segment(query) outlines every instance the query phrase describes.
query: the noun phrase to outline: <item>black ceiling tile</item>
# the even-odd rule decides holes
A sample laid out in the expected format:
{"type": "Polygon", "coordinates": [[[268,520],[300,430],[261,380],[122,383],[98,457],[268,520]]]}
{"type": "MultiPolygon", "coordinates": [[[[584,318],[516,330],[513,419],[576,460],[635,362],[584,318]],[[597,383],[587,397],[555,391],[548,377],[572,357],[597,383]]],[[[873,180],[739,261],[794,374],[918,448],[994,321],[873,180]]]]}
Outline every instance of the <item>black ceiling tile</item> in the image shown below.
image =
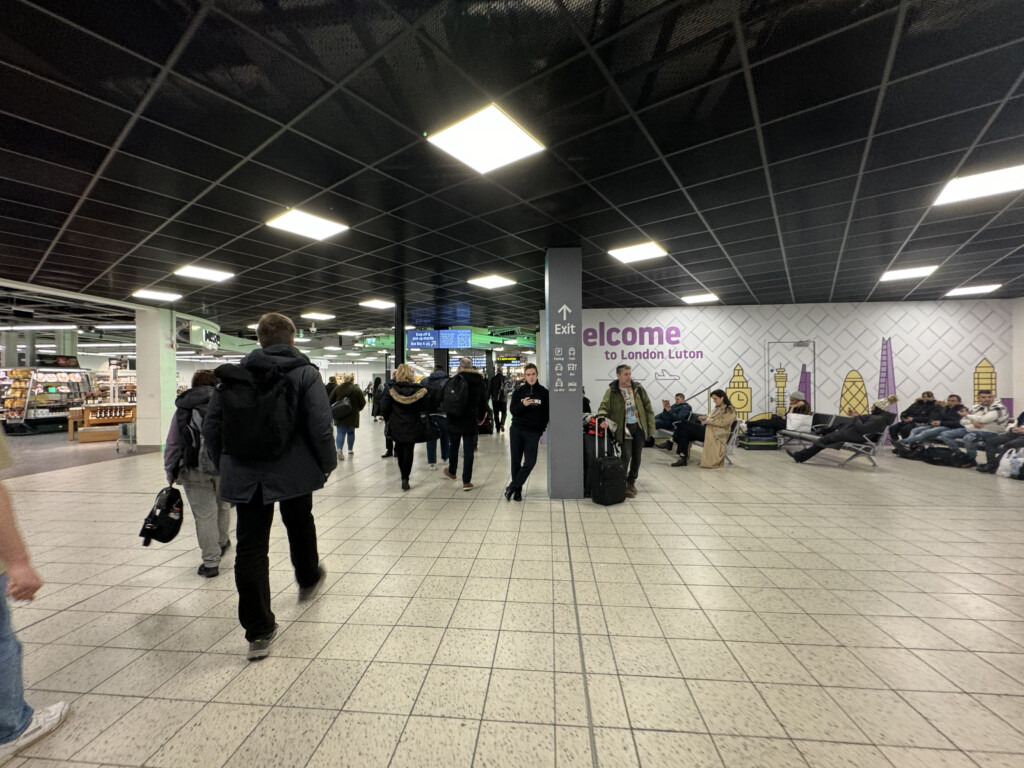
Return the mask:
{"type": "Polygon", "coordinates": [[[412,222],[429,229],[439,229],[466,219],[465,215],[445,203],[430,197],[426,197],[417,201],[394,210],[393,214],[398,217],[412,222]]]}
{"type": "Polygon", "coordinates": [[[2,58],[37,74],[129,109],[134,109],[148,89],[157,73],[157,67],[44,13],[21,3],[6,3],[4,9],[4,24],[6,30],[18,30],[16,43],[9,43],[0,48],[2,58]]]}
{"type": "Polygon", "coordinates": [[[215,179],[239,162],[239,158],[222,150],[200,142],[182,134],[171,131],[152,122],[140,121],[135,124],[120,148],[121,152],[139,157],[208,180],[215,179]]]}
{"type": "Polygon", "coordinates": [[[492,171],[488,175],[494,183],[513,194],[525,199],[538,197],[575,186],[581,182],[579,176],[549,153],[541,152],[492,171]]]}
{"type": "Polygon", "coordinates": [[[585,178],[593,178],[615,172],[625,166],[643,164],[656,158],[658,154],[633,120],[615,122],[610,125],[561,144],[553,151],[585,178]]]}
{"type": "Polygon", "coordinates": [[[90,199],[117,206],[122,209],[130,209],[148,214],[160,220],[172,215],[184,207],[184,202],[163,195],[133,187],[104,178],[100,178],[90,192],[90,199]]]}
{"type": "Polygon", "coordinates": [[[373,235],[388,241],[403,241],[420,235],[428,231],[426,227],[415,224],[403,218],[389,215],[381,215],[361,224],[357,228],[359,232],[373,235]]]}
{"type": "Polygon", "coordinates": [[[399,125],[387,117],[376,112],[349,94],[336,92],[298,122],[296,129],[362,162],[371,163],[389,155],[415,142],[422,141],[421,135],[399,125]]]}
{"type": "MultiPolygon", "coordinates": [[[[1019,136],[1022,131],[1021,127],[1024,122],[1024,96],[1017,96],[1006,103],[993,123],[985,132],[983,138],[986,143],[1019,136]]],[[[982,108],[977,111],[984,113],[986,117],[990,114],[990,110],[982,108]]]]}
{"type": "Polygon", "coordinates": [[[505,232],[514,232],[536,228],[550,222],[548,217],[526,204],[521,204],[489,213],[481,217],[489,223],[505,232]]]}
{"type": "Polygon", "coordinates": [[[779,220],[780,229],[783,233],[794,232],[804,229],[811,229],[836,224],[845,223],[849,214],[850,207],[848,203],[841,203],[794,213],[780,215],[779,220]]]}
{"type": "MultiPolygon", "coordinates": [[[[234,260],[233,254],[245,255],[244,261],[254,260],[259,261],[270,259],[275,259],[289,252],[291,249],[249,237],[237,239],[217,252],[220,257],[234,260]]],[[[296,236],[295,248],[301,247],[302,243],[296,236]]]]}
{"type": "Polygon", "coordinates": [[[969,109],[991,102],[997,102],[1003,98],[1019,73],[1020,62],[1024,56],[1024,43],[1019,43],[894,83],[889,86],[877,129],[886,130],[957,111],[969,109]]]}
{"type": "Polygon", "coordinates": [[[978,239],[983,241],[992,238],[998,239],[1018,237],[1024,245],[1024,224],[1018,223],[1011,224],[1002,222],[1001,219],[997,219],[992,225],[981,230],[978,234],[978,239]]]}
{"type": "MultiPolygon", "coordinates": [[[[758,197],[740,203],[702,211],[705,218],[713,229],[717,229],[760,220],[771,219],[773,215],[768,197],[758,197]]],[[[756,186],[760,172],[754,172],[752,176],[756,186]]],[[[763,179],[762,173],[759,179],[763,179]]]]}
{"type": "Polygon", "coordinates": [[[6,191],[1,196],[11,196],[10,188],[19,188],[31,196],[31,189],[39,189],[47,196],[57,196],[57,192],[63,193],[67,196],[77,196],[86,188],[92,175],[82,171],[74,171],[55,164],[0,149],[0,182],[6,191]],[[42,190],[55,190],[52,193],[42,190]]]}
{"type": "Polygon", "coordinates": [[[777,192],[781,192],[854,175],[859,172],[861,160],[866,142],[859,141],[771,165],[770,170],[773,187],[777,192]]]}
{"type": "Polygon", "coordinates": [[[861,234],[900,229],[909,229],[916,225],[924,213],[924,209],[912,209],[904,211],[889,211],[876,215],[860,218],[855,218],[851,221],[850,234],[861,234]]]}
{"type": "Polygon", "coordinates": [[[372,170],[368,169],[334,188],[333,192],[357,202],[381,211],[386,211],[422,198],[422,193],[372,170]]]}
{"type": "Polygon", "coordinates": [[[909,6],[904,28],[893,69],[894,77],[900,77],[1015,40],[1024,26],[1024,7],[1015,0],[986,0],[982,6],[968,8],[955,0],[933,0],[924,4],[909,6]]]}
{"type": "Polygon", "coordinates": [[[209,185],[209,181],[171,169],[153,162],[123,154],[117,152],[104,171],[104,176],[115,181],[142,189],[149,189],[168,197],[186,201],[193,198],[209,185]]]}
{"type": "Polygon", "coordinates": [[[76,201],[74,196],[49,190],[37,188],[0,178],[0,200],[23,203],[57,213],[63,216],[71,211],[76,201]]]}
{"type": "Polygon", "coordinates": [[[61,289],[75,291],[82,290],[87,283],[100,275],[102,270],[97,267],[70,266],[56,261],[52,262],[48,260],[43,267],[36,272],[33,280],[39,283],[61,289]]]}
{"type": "Polygon", "coordinates": [[[1024,154],[1024,134],[1014,137],[977,146],[972,152],[964,164],[957,170],[957,176],[961,177],[990,172],[1020,165],[1021,158],[1024,154]]]}
{"type": "Polygon", "coordinates": [[[280,122],[287,122],[324,93],[328,87],[327,82],[275,50],[263,40],[216,14],[210,14],[195,35],[175,66],[176,71],[199,82],[280,122]]]}
{"type": "Polygon", "coordinates": [[[787,250],[796,246],[809,245],[817,243],[841,240],[846,229],[845,223],[837,223],[809,229],[797,230],[784,233],[783,238],[787,250]]]}
{"type": "Polygon", "coordinates": [[[125,227],[144,232],[154,229],[163,222],[163,218],[137,211],[130,210],[89,199],[84,202],[78,211],[78,216],[88,219],[95,219],[101,228],[105,222],[117,227],[125,227]]]}
{"type": "Polygon", "coordinates": [[[562,220],[593,212],[607,209],[608,205],[596,192],[586,185],[580,185],[565,190],[532,199],[531,204],[539,210],[553,218],[562,220]]]}
{"type": "Polygon", "coordinates": [[[787,255],[787,259],[795,259],[810,258],[817,259],[824,255],[833,255],[838,253],[841,247],[842,241],[838,238],[830,240],[825,240],[804,244],[796,244],[788,245],[786,251],[787,255]]]}
{"type": "Polygon", "coordinates": [[[661,153],[668,154],[750,128],[754,124],[743,77],[738,75],[641,112],[641,120],[654,138],[661,153]]]}
{"type": "Polygon", "coordinates": [[[775,198],[776,206],[780,216],[784,216],[788,214],[841,204],[848,203],[852,200],[856,183],[855,178],[846,178],[838,180],[781,193],[776,193],[775,198]]]}
{"type": "Polygon", "coordinates": [[[517,236],[507,236],[479,244],[479,249],[487,253],[510,258],[519,258],[522,254],[534,252],[536,249],[532,244],[517,236]]]}
{"type": "Polygon", "coordinates": [[[665,168],[661,160],[657,160],[591,181],[594,187],[615,205],[621,205],[677,190],[676,182],[665,168]]]}
{"type": "Polygon", "coordinates": [[[429,194],[445,188],[465,182],[477,176],[478,172],[426,141],[421,141],[378,163],[375,167],[382,173],[395,178],[413,188],[429,194]]]}
{"type": "Polygon", "coordinates": [[[438,255],[449,253],[458,249],[463,244],[458,241],[444,235],[434,232],[430,232],[410,239],[403,243],[406,247],[429,254],[438,255]]]}
{"type": "Polygon", "coordinates": [[[694,185],[762,167],[760,151],[754,131],[748,130],[732,136],[671,155],[668,161],[684,185],[694,185]]]}
{"type": "MultiPolygon", "coordinates": [[[[58,220],[42,221],[36,221],[0,216],[0,238],[7,242],[12,242],[13,236],[17,236],[18,242],[26,242],[30,238],[38,241],[40,245],[44,245],[55,236],[63,221],[64,216],[54,217],[58,220]]],[[[0,213],[7,212],[7,205],[0,205],[0,213]]]]}
{"type": "Polygon", "coordinates": [[[130,250],[136,240],[128,241],[114,238],[119,233],[115,232],[109,237],[103,237],[84,232],[69,229],[64,232],[58,242],[62,244],[87,248],[111,254],[123,254],[130,250]]]}
{"type": "Polygon", "coordinates": [[[528,243],[540,249],[564,247],[575,247],[580,245],[580,236],[568,228],[558,224],[551,223],[541,227],[519,233],[519,237],[528,243]]]}
{"type": "Polygon", "coordinates": [[[985,107],[947,116],[921,124],[875,135],[867,164],[868,171],[910,161],[965,149],[970,146],[991,114],[991,107],[985,107]]]}
{"type": "Polygon", "coordinates": [[[562,218],[563,222],[567,228],[585,238],[596,237],[632,227],[632,223],[615,210],[611,209],[606,209],[574,218],[562,218]]]}
{"type": "Polygon", "coordinates": [[[59,228],[67,218],[67,211],[56,211],[32,204],[24,204],[16,201],[0,199],[0,215],[6,223],[18,221],[48,227],[59,228]]]}
{"type": "Polygon", "coordinates": [[[214,231],[208,228],[195,226],[176,220],[165,225],[161,231],[161,233],[170,237],[191,241],[204,245],[208,248],[217,248],[223,246],[234,238],[231,234],[214,231]]]}
{"type": "Polygon", "coordinates": [[[682,192],[671,192],[671,193],[648,199],[636,203],[619,206],[622,213],[640,226],[693,213],[693,208],[682,192]]]}
{"type": "Polygon", "coordinates": [[[478,215],[514,204],[516,200],[515,196],[499,188],[488,178],[484,176],[470,177],[466,182],[436,192],[435,196],[439,199],[468,214],[478,215]]]}
{"type": "Polygon", "coordinates": [[[758,169],[723,179],[688,188],[690,194],[699,210],[707,214],[709,209],[732,205],[765,197],[768,192],[763,171],[758,169]]]}
{"type": "Polygon", "coordinates": [[[886,14],[755,67],[752,74],[762,120],[769,121],[851,95],[858,92],[879,87],[893,34],[895,16],[886,14]]]}
{"type": "Polygon", "coordinates": [[[1019,236],[1004,238],[986,238],[982,240],[977,240],[963,246],[961,252],[967,254],[978,252],[991,251],[1001,251],[1005,254],[1020,248],[1022,244],[1019,236]]]}
{"type": "Polygon", "coordinates": [[[644,225],[644,231],[665,248],[665,242],[687,238],[711,239],[711,245],[713,241],[705,225],[697,215],[684,216],[644,225]]]}
{"type": "Polygon", "coordinates": [[[765,124],[764,136],[769,162],[774,163],[861,139],[868,133],[875,104],[875,95],[871,93],[851,97],[804,113],[765,124]]]}
{"type": "Polygon", "coordinates": [[[204,206],[255,222],[264,222],[284,213],[286,207],[282,204],[258,198],[246,193],[223,186],[216,186],[197,200],[204,206]]]}
{"type": "Polygon", "coordinates": [[[260,223],[252,220],[242,218],[208,208],[202,205],[196,204],[186,208],[177,216],[176,221],[217,232],[236,236],[248,232],[260,223]]]}
{"type": "Polygon", "coordinates": [[[371,0],[350,0],[343,4],[302,5],[255,2],[248,0],[231,0],[217,4],[219,9],[285,49],[314,68],[335,79],[342,78],[404,30],[406,25],[394,12],[371,0]]]}
{"type": "Polygon", "coordinates": [[[329,187],[356,173],[364,167],[360,164],[328,149],[308,138],[290,131],[286,131],[275,139],[271,144],[254,156],[255,161],[271,167],[295,177],[300,178],[320,187],[329,187]]]}
{"type": "Polygon", "coordinates": [[[722,243],[727,246],[727,250],[731,253],[735,252],[735,248],[732,244],[741,244],[747,241],[756,240],[767,238],[773,241],[773,248],[778,246],[778,232],[773,219],[763,219],[758,221],[744,223],[731,226],[715,228],[715,234],[722,243]]]}
{"type": "Polygon", "coordinates": [[[440,233],[463,243],[483,243],[494,239],[502,235],[501,231],[485,222],[475,218],[463,221],[441,229],[440,233]]]}
{"type": "Polygon", "coordinates": [[[0,114],[0,144],[6,150],[64,166],[71,169],[91,173],[95,171],[106,154],[106,149],[102,146],[33,124],[5,114],[0,114]]]}
{"type": "MultiPolygon", "coordinates": [[[[861,185],[860,194],[865,197],[888,194],[906,189],[918,188],[936,184],[943,185],[951,177],[961,158],[960,153],[950,153],[939,157],[916,161],[885,169],[865,173],[861,185]]],[[[933,192],[937,196],[941,189],[941,185],[933,192]]]]}
{"type": "Polygon", "coordinates": [[[910,228],[892,230],[848,235],[846,245],[847,249],[853,251],[861,248],[870,247],[902,244],[910,234],[910,228]]]}
{"type": "Polygon", "coordinates": [[[773,234],[771,235],[738,242],[734,242],[728,245],[725,249],[731,257],[737,257],[750,254],[759,254],[765,252],[775,253],[779,247],[779,239],[777,235],[773,234]]]}
{"type": "Polygon", "coordinates": [[[321,190],[317,186],[291,177],[260,164],[249,161],[222,181],[222,185],[277,203],[288,208],[297,206],[306,200],[315,196],[321,190]]]}
{"type": "Polygon", "coordinates": [[[198,258],[208,253],[211,249],[205,245],[167,236],[161,232],[148,238],[146,242],[147,247],[166,251],[170,254],[175,254],[180,257],[198,258]]]}
{"type": "Polygon", "coordinates": [[[532,82],[501,99],[501,106],[541,143],[556,149],[568,139],[621,118],[628,112],[626,106],[616,95],[602,74],[589,57],[582,57],[554,69],[532,82]]]}
{"type": "Polygon", "coordinates": [[[915,189],[908,189],[879,195],[867,196],[862,194],[856,203],[854,211],[854,219],[867,218],[882,215],[896,211],[905,211],[926,208],[932,204],[939,191],[935,184],[915,189]]]}
{"type": "Polygon", "coordinates": [[[952,235],[961,235],[966,237],[978,231],[991,219],[991,215],[986,213],[972,216],[954,218],[943,220],[934,220],[930,215],[917,230],[916,237],[930,237],[952,235]]]}

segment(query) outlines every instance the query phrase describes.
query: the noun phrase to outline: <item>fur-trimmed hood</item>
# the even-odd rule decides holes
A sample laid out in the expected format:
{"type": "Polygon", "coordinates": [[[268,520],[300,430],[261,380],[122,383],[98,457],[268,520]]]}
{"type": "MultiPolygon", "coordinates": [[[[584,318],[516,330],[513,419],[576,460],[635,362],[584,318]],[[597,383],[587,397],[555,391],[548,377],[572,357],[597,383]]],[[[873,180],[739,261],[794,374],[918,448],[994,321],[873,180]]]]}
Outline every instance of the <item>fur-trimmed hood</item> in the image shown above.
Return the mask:
{"type": "Polygon", "coordinates": [[[394,381],[390,383],[388,392],[391,398],[397,403],[404,405],[413,405],[428,395],[428,390],[421,384],[410,382],[396,382],[394,381]]]}

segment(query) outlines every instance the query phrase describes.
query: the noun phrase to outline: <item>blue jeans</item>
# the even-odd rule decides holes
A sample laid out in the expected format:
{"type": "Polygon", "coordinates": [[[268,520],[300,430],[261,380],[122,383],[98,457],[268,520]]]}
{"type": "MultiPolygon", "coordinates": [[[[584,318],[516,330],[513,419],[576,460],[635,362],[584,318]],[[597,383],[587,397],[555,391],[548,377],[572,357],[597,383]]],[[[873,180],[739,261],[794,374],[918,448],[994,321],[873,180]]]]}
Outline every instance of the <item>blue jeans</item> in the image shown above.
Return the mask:
{"type": "Polygon", "coordinates": [[[345,446],[346,438],[347,436],[347,446],[349,451],[353,450],[355,434],[355,427],[348,427],[340,425],[337,425],[336,442],[337,449],[342,450],[345,446]]]}
{"type": "Polygon", "coordinates": [[[437,414],[432,414],[431,418],[438,427],[440,434],[438,440],[426,441],[427,464],[436,464],[437,454],[437,445],[440,441],[440,451],[442,461],[447,461],[449,457],[449,439],[447,429],[447,420],[445,416],[437,414]]]}
{"type": "Polygon", "coordinates": [[[956,437],[949,437],[948,433],[940,438],[946,445],[952,448],[962,447],[971,460],[976,460],[979,444],[983,444],[986,438],[997,437],[998,433],[989,432],[977,430],[968,432],[965,430],[957,430],[966,434],[956,437]]]}
{"type": "Polygon", "coordinates": [[[0,577],[0,745],[16,740],[32,721],[33,710],[24,699],[22,676],[22,651],[21,646],[14,633],[11,623],[10,608],[5,596],[7,585],[7,575],[3,573],[0,577]]]}
{"type": "Polygon", "coordinates": [[[463,483],[471,483],[474,455],[479,436],[475,433],[449,433],[450,446],[449,451],[449,472],[453,475],[457,474],[459,458],[459,450],[460,442],[464,447],[464,460],[462,476],[463,483]]]}
{"type": "Polygon", "coordinates": [[[965,428],[950,428],[942,426],[935,427],[929,425],[914,428],[908,437],[899,440],[900,443],[908,445],[920,443],[929,440],[933,440],[950,433],[955,437],[959,437],[966,433],[965,428]]]}

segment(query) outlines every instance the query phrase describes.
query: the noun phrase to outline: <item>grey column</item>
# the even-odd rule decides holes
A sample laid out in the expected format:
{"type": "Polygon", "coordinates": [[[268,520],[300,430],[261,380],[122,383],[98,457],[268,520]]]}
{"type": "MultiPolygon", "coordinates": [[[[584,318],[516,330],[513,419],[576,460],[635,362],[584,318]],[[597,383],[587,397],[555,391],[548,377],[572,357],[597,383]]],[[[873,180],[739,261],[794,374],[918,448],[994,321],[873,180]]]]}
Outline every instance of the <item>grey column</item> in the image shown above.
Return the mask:
{"type": "Polygon", "coordinates": [[[18,354],[17,350],[18,336],[16,332],[3,332],[0,336],[0,343],[4,347],[0,353],[0,368],[12,368],[18,366],[18,354]]]}
{"type": "Polygon", "coordinates": [[[31,367],[36,365],[37,357],[36,343],[37,335],[35,331],[27,331],[24,336],[26,349],[26,365],[31,367]]]}
{"type": "Polygon", "coordinates": [[[547,380],[543,382],[549,390],[550,418],[547,445],[549,496],[554,499],[583,499],[582,376],[581,364],[582,332],[582,253],[580,248],[556,248],[546,250],[546,321],[542,332],[545,342],[547,380]]]}
{"type": "Polygon", "coordinates": [[[394,354],[395,358],[394,367],[406,362],[406,354],[405,319],[405,308],[404,297],[400,297],[395,300],[394,316],[395,330],[394,337],[395,343],[394,354]]]}
{"type": "Polygon", "coordinates": [[[56,340],[56,354],[61,355],[76,356],[78,347],[78,334],[77,330],[64,330],[55,332],[56,340]]]}
{"type": "Polygon", "coordinates": [[[450,350],[437,348],[433,350],[434,356],[434,363],[435,367],[441,367],[447,372],[449,369],[449,363],[448,359],[450,350]]]}

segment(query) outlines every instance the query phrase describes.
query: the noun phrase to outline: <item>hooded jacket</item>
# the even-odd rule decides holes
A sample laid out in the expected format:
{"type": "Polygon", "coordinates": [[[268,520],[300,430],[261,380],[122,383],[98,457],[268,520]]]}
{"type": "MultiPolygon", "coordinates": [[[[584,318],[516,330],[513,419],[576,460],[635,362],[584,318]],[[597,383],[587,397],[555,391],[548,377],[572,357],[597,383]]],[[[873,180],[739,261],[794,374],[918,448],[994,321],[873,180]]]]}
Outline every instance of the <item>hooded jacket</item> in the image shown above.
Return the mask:
{"type": "Polygon", "coordinates": [[[951,429],[960,428],[961,417],[959,413],[960,409],[966,407],[961,404],[957,405],[945,405],[933,408],[929,420],[928,425],[932,421],[939,421],[941,426],[951,429]]]}
{"type": "Polygon", "coordinates": [[[967,415],[961,419],[960,425],[970,431],[1001,432],[1005,431],[1005,426],[1010,420],[1010,416],[1005,407],[999,399],[995,399],[991,405],[976,404],[968,410],[967,415]],[[974,425],[980,423],[980,427],[974,425]]]}
{"type": "Polygon", "coordinates": [[[456,375],[464,378],[468,386],[467,404],[462,415],[447,415],[447,425],[449,433],[478,435],[478,422],[482,421],[488,411],[488,391],[487,383],[481,373],[475,370],[460,370],[456,375]]]}
{"type": "Polygon", "coordinates": [[[222,453],[222,426],[224,415],[219,391],[214,391],[203,426],[203,435],[211,456],[221,471],[221,498],[232,503],[247,503],[254,497],[257,487],[261,487],[262,502],[267,503],[302,496],[324,487],[327,475],[337,467],[337,457],[330,410],[324,385],[318,372],[306,356],[293,346],[281,344],[254,350],[242,360],[240,364],[255,373],[278,369],[286,375],[297,395],[296,422],[290,443],[282,456],[275,460],[246,460],[222,453]]]}
{"type": "MultiPolygon", "coordinates": [[[[614,439],[621,445],[626,438],[627,430],[625,429],[626,413],[625,400],[617,379],[611,382],[602,399],[598,412],[605,415],[608,421],[614,425],[612,429],[614,439]]],[[[637,421],[642,428],[646,437],[652,435],[656,429],[653,410],[648,396],[642,385],[633,380],[632,384],[634,404],[637,412],[637,421]]]]}
{"type": "Polygon", "coordinates": [[[932,414],[935,409],[935,401],[926,401],[922,399],[917,399],[906,409],[900,413],[900,419],[911,418],[915,425],[924,425],[929,423],[932,419],[932,414]]]}
{"type": "Polygon", "coordinates": [[[213,386],[200,386],[186,390],[175,399],[176,412],[171,421],[165,444],[164,461],[165,474],[168,479],[177,478],[184,481],[192,478],[201,479],[208,474],[197,467],[186,467],[180,465],[185,451],[178,425],[179,411],[187,411],[185,418],[191,420],[193,411],[198,412],[202,424],[205,420],[210,401],[215,391],[213,386]]]}
{"type": "Polygon", "coordinates": [[[509,409],[513,418],[512,427],[539,434],[543,433],[549,421],[549,394],[545,387],[539,383],[532,385],[526,383],[513,391],[509,409]],[[539,401],[539,405],[523,405],[524,398],[531,398],[539,401]]]}
{"type": "Polygon", "coordinates": [[[505,402],[508,395],[505,384],[508,378],[503,374],[496,373],[490,380],[489,387],[489,396],[492,401],[496,401],[505,402]]]}
{"type": "Polygon", "coordinates": [[[388,425],[391,437],[397,443],[413,443],[423,440],[423,431],[420,414],[429,412],[431,408],[431,400],[428,389],[420,383],[391,381],[381,400],[381,413],[388,425]]]}
{"type": "Polygon", "coordinates": [[[428,376],[422,379],[420,383],[427,387],[428,391],[428,396],[431,402],[430,409],[431,415],[445,417],[442,404],[444,387],[450,377],[446,371],[440,370],[435,370],[428,376]]]}
{"type": "Polygon", "coordinates": [[[329,397],[329,403],[332,405],[346,397],[348,397],[353,407],[353,412],[343,419],[334,421],[337,425],[349,428],[359,428],[360,413],[367,404],[362,390],[353,382],[343,382],[336,385],[329,397]]]}

